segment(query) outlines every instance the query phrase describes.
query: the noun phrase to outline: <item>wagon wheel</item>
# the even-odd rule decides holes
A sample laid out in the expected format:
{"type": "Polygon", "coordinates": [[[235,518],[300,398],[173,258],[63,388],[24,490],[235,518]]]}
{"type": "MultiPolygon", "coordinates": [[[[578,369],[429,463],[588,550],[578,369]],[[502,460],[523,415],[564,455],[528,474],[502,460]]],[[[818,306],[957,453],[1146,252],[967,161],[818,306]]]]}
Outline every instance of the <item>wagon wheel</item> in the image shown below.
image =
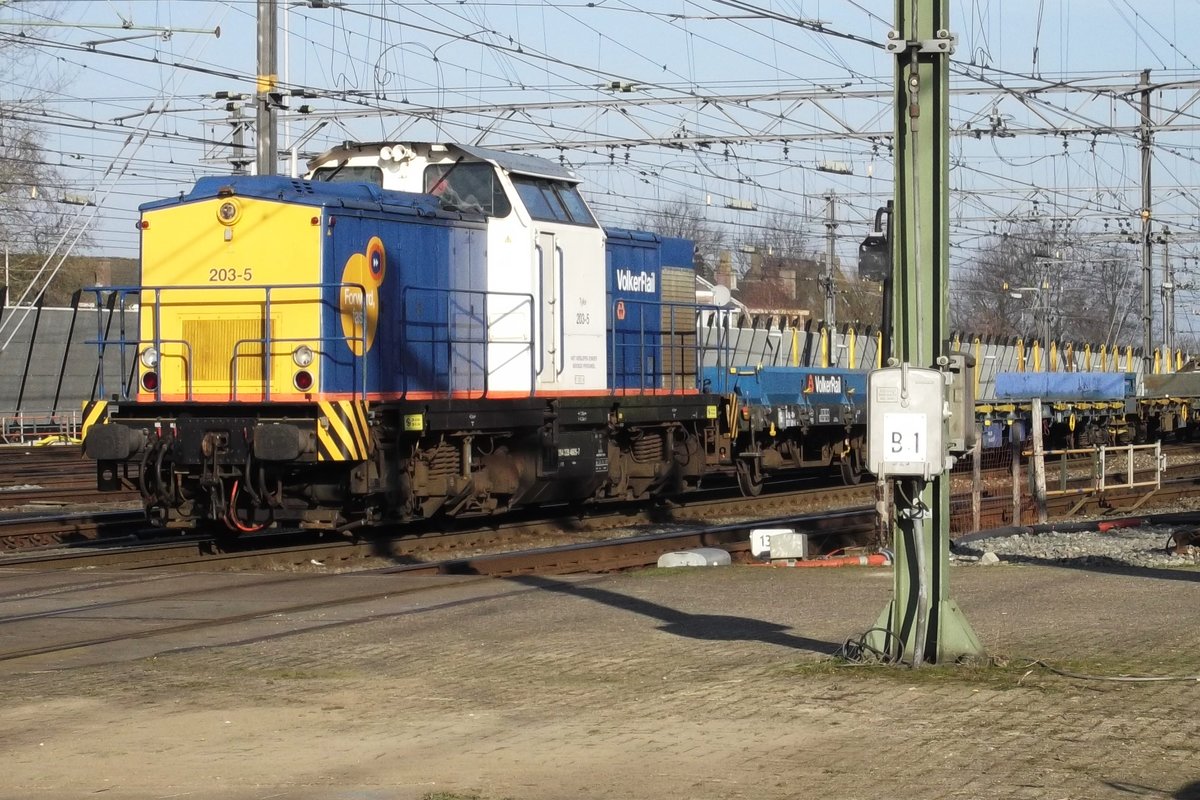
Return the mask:
{"type": "Polygon", "coordinates": [[[1144,444],[1148,441],[1149,437],[1148,425],[1146,421],[1139,419],[1134,426],[1133,444],[1144,444]]]}
{"type": "Polygon", "coordinates": [[[839,460],[839,465],[842,479],[845,485],[850,486],[858,485],[863,479],[864,472],[858,451],[853,449],[848,449],[839,460]]]}
{"type": "Polygon", "coordinates": [[[736,469],[738,484],[740,490],[745,497],[756,497],[761,494],[764,483],[763,475],[756,460],[742,459],[737,462],[736,469]]]}

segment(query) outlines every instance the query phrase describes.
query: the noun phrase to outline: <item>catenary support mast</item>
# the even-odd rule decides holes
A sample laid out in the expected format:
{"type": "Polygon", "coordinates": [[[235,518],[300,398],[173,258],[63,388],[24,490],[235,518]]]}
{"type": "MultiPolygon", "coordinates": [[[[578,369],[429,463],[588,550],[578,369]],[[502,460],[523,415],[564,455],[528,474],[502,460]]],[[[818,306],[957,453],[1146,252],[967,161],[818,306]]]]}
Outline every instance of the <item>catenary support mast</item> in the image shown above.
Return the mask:
{"type": "Polygon", "coordinates": [[[257,0],[257,57],[256,118],[256,175],[274,175],[277,169],[277,121],[276,106],[278,102],[277,93],[277,0],[257,0]]]}
{"type": "Polygon", "coordinates": [[[834,266],[837,222],[836,215],[836,197],[832,193],[826,196],[827,203],[826,232],[827,244],[825,262],[825,271],[822,280],[825,299],[824,321],[827,326],[832,329],[836,327],[836,291],[835,270],[834,266]]]}
{"type": "Polygon", "coordinates": [[[1151,232],[1152,210],[1152,196],[1151,173],[1153,142],[1150,97],[1150,70],[1142,70],[1139,86],[1141,97],[1141,124],[1140,129],[1142,208],[1140,214],[1142,223],[1141,240],[1142,260],[1143,374],[1150,374],[1153,366],[1153,349],[1152,236],[1151,232]]]}
{"type": "MultiPolygon", "coordinates": [[[[954,47],[949,22],[949,0],[896,0],[897,29],[889,35],[888,50],[896,55],[895,97],[896,173],[893,261],[895,337],[894,357],[915,367],[935,367],[948,348],[947,290],[949,285],[949,59],[954,47]]],[[[916,666],[926,662],[943,663],[984,654],[977,637],[949,594],[949,475],[944,471],[929,481],[905,478],[890,481],[894,511],[894,597],[879,619],[872,643],[916,666]]]]}

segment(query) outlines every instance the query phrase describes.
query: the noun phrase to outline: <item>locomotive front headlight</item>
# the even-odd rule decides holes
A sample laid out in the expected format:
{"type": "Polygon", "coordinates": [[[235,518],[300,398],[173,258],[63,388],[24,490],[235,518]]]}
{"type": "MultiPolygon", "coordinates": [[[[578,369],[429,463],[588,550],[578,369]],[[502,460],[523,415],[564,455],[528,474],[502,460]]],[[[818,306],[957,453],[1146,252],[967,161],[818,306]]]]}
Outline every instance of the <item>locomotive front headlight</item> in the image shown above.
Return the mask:
{"type": "Polygon", "coordinates": [[[157,366],[159,358],[159,353],[155,347],[147,347],[140,353],[140,360],[143,366],[148,369],[152,369],[157,366]]]}
{"type": "Polygon", "coordinates": [[[304,368],[309,366],[313,360],[313,352],[309,346],[305,345],[301,345],[294,350],[292,355],[295,363],[298,367],[304,368]]]}
{"type": "Polygon", "coordinates": [[[240,214],[240,209],[237,203],[231,200],[227,200],[221,203],[217,210],[217,216],[219,221],[225,225],[231,225],[238,221],[240,214]]]}

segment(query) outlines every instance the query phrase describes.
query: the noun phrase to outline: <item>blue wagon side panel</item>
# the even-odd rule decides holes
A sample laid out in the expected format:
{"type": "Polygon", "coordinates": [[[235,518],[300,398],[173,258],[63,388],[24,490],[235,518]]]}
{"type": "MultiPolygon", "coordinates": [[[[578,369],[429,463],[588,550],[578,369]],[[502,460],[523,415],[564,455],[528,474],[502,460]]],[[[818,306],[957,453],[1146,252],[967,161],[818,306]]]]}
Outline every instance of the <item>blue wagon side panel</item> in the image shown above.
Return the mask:
{"type": "Polygon", "coordinates": [[[692,240],[672,237],[661,237],[661,262],[663,267],[685,269],[694,271],[695,246],[692,240]]]}
{"type": "Polygon", "coordinates": [[[1133,373],[1073,372],[1003,372],[996,375],[995,390],[997,399],[1022,399],[1041,398],[1046,400],[1079,401],[1119,400],[1134,395],[1133,373]]]}
{"type": "Polygon", "coordinates": [[[708,366],[702,373],[702,379],[721,394],[737,394],[748,405],[776,409],[777,422],[783,426],[803,422],[817,424],[841,424],[864,421],[867,397],[865,372],[833,368],[787,367],[736,368],[732,371],[708,366]]]}
{"type": "Polygon", "coordinates": [[[653,234],[619,229],[606,229],[606,266],[608,281],[610,323],[609,327],[610,387],[617,390],[654,388],[662,369],[662,314],[661,291],[662,248],[660,239],[653,234]]]}

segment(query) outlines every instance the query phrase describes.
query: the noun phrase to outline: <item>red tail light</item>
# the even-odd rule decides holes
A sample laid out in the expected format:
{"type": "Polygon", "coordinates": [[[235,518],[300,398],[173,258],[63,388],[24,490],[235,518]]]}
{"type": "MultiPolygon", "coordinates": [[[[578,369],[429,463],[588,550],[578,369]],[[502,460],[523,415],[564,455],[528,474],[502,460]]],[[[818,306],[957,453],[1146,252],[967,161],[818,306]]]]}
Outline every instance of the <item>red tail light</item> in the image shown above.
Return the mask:
{"type": "Polygon", "coordinates": [[[151,371],[143,373],[141,380],[142,387],[148,392],[155,392],[159,386],[159,377],[156,372],[151,371]]]}
{"type": "Polygon", "coordinates": [[[296,388],[303,392],[309,391],[313,385],[313,377],[311,373],[305,370],[303,370],[296,373],[294,377],[294,384],[296,388]]]}

